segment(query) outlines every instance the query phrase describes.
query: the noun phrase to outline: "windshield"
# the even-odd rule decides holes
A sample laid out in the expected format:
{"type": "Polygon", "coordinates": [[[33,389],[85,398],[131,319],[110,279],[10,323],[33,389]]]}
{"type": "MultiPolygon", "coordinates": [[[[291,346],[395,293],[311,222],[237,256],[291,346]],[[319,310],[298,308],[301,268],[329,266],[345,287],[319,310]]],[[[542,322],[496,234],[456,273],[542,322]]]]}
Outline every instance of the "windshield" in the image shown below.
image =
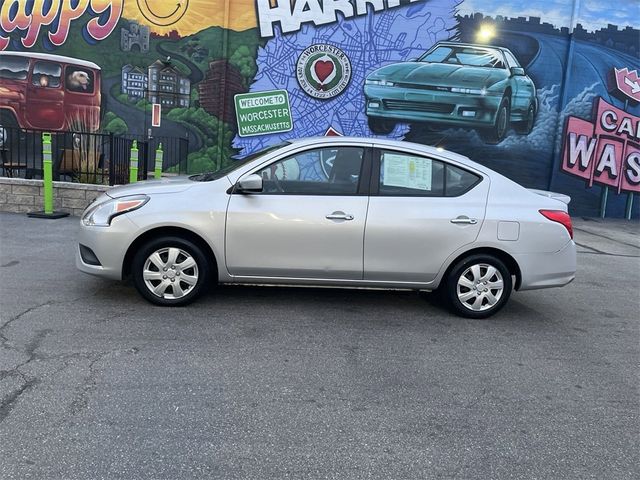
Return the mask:
{"type": "Polygon", "coordinates": [[[191,176],[189,178],[193,181],[209,181],[216,180],[225,176],[248,163],[260,157],[290,144],[290,142],[284,142],[279,144],[267,147],[251,154],[243,158],[232,158],[232,160],[229,164],[214,172],[208,172],[191,176]]]}
{"type": "Polygon", "coordinates": [[[439,46],[424,55],[418,60],[422,62],[443,63],[457,65],[496,68],[505,68],[502,54],[499,50],[488,48],[481,48],[466,46],[459,46],[447,45],[445,46],[439,46]]]}

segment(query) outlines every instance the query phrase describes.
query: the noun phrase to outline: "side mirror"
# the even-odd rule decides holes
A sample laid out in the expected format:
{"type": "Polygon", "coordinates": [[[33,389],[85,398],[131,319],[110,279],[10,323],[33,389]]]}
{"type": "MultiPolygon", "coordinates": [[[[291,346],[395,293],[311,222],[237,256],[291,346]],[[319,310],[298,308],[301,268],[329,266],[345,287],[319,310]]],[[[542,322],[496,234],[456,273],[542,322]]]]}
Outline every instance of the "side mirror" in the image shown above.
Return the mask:
{"type": "Polygon", "coordinates": [[[520,67],[512,67],[511,66],[510,71],[513,76],[525,76],[525,73],[524,68],[520,67]]]}
{"type": "Polygon", "coordinates": [[[252,174],[242,178],[237,182],[236,187],[236,192],[241,193],[261,192],[263,189],[263,180],[261,176],[257,174],[252,174]]]}

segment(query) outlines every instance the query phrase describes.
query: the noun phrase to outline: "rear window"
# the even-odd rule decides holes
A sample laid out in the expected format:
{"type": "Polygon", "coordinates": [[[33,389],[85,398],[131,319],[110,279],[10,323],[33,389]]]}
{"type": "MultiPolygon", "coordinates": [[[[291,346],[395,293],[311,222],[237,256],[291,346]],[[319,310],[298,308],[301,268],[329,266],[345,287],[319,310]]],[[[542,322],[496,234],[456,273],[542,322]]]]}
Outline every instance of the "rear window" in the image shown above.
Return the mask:
{"type": "Polygon", "coordinates": [[[382,150],[380,154],[379,195],[386,196],[456,197],[464,194],[473,188],[481,181],[481,177],[462,168],[431,158],[400,152],[382,150]]]}
{"type": "Polygon", "coordinates": [[[475,186],[482,179],[479,176],[470,172],[447,163],[446,170],[445,191],[447,197],[453,197],[461,195],[465,193],[475,186]]]}
{"type": "Polygon", "coordinates": [[[29,59],[27,58],[12,56],[0,56],[0,78],[12,80],[24,80],[27,78],[29,65],[29,59]]]}
{"type": "Polygon", "coordinates": [[[393,151],[382,151],[380,159],[380,173],[379,194],[385,196],[443,196],[444,186],[444,166],[443,162],[429,158],[393,151]]]}

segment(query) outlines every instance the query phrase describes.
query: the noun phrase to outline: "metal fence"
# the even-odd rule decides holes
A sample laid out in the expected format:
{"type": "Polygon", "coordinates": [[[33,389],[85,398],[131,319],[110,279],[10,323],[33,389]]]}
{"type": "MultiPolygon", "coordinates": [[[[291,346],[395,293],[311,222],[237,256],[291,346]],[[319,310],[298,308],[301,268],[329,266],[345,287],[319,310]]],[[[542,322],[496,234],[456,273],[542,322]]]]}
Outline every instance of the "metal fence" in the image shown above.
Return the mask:
{"type": "MultiPolygon", "coordinates": [[[[143,136],[82,132],[52,132],[53,170],[54,179],[82,183],[117,185],[129,183],[130,151],[135,140],[139,149],[139,180],[147,179],[148,174],[154,170],[156,149],[162,144],[163,152],[163,170],[179,174],[187,174],[188,139],[172,137],[157,137],[147,138],[143,136]]],[[[0,125],[0,175],[17,178],[42,179],[43,173],[42,150],[42,130],[28,130],[0,125]]]]}

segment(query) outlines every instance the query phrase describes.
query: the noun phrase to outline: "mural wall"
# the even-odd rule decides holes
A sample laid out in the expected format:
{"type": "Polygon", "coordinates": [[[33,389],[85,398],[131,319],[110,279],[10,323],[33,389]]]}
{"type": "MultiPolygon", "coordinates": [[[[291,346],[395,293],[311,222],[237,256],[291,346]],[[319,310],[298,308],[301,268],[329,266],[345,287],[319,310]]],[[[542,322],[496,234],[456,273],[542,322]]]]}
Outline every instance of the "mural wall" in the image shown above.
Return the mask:
{"type": "MultiPolygon", "coordinates": [[[[605,188],[608,197],[607,216],[623,217],[632,195],[640,191],[640,22],[634,2],[619,2],[614,10],[604,2],[581,0],[471,0],[157,0],[0,0],[0,125],[36,129],[107,132],[184,138],[189,140],[188,169],[193,173],[217,169],[239,156],[286,139],[319,135],[382,136],[438,146],[466,155],[529,187],[562,192],[572,196],[572,214],[598,216],[605,188]],[[154,127],[153,104],[161,115],[154,127]]],[[[321,175],[325,173],[293,171],[291,175],[321,175]]],[[[639,199],[634,200],[633,211],[637,218],[639,199]]]]}

